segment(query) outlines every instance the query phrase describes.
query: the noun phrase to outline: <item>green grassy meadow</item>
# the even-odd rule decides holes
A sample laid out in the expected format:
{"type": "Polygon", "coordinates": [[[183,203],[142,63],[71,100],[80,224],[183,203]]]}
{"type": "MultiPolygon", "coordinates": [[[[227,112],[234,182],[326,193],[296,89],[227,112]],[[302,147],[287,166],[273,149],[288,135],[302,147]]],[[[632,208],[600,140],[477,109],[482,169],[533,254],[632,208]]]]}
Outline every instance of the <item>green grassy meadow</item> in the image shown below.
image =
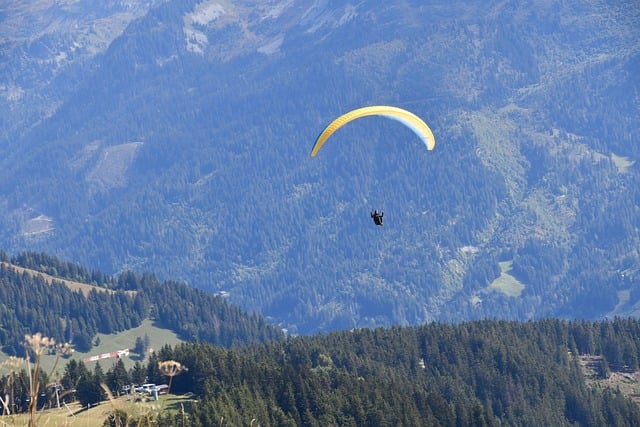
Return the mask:
{"type": "Polygon", "coordinates": [[[505,295],[518,298],[525,287],[525,285],[509,273],[512,267],[512,261],[505,261],[499,263],[501,270],[500,276],[493,281],[489,286],[490,289],[503,293],[505,295]]]}
{"type": "MultiPolygon", "coordinates": [[[[115,351],[127,349],[131,350],[129,357],[125,357],[122,359],[128,369],[130,369],[136,361],[144,362],[140,355],[133,352],[136,340],[139,337],[145,340],[145,335],[148,336],[151,350],[158,350],[165,345],[174,345],[182,342],[172,331],[155,326],[151,320],[147,319],[138,327],[116,334],[98,334],[93,342],[99,342],[99,345],[93,347],[90,352],[74,352],[72,356],[58,359],[56,364],[57,357],[53,355],[43,355],[41,361],[42,370],[54,377],[56,373],[62,374],[65,365],[69,360],[74,359],[80,361],[92,356],[115,351]]],[[[102,359],[100,362],[105,371],[116,361],[113,357],[108,359],[102,359]]],[[[91,361],[85,362],[88,369],[93,369],[96,362],[91,361]]],[[[5,353],[0,353],[0,364],[8,357],[5,353]]],[[[0,374],[3,374],[1,367],[0,374]]]]}
{"type": "MultiPolygon", "coordinates": [[[[158,401],[145,400],[137,401],[124,396],[116,399],[108,400],[87,410],[82,408],[75,402],[59,408],[53,408],[38,412],[36,416],[36,425],[41,426],[90,427],[101,426],[110,414],[117,409],[124,411],[131,416],[142,419],[149,419],[149,425],[153,425],[152,421],[154,417],[165,411],[180,412],[187,412],[189,407],[194,401],[191,395],[170,395],[162,395],[158,401]]],[[[29,414],[10,415],[0,416],[0,427],[6,427],[29,426],[29,414]]]]}

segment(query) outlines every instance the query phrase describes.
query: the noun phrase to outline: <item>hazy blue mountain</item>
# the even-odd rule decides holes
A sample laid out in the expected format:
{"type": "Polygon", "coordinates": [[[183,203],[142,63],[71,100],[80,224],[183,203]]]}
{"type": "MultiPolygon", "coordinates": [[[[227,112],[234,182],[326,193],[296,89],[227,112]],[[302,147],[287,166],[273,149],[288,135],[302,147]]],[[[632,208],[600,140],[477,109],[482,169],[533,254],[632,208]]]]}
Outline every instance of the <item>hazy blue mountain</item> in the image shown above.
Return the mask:
{"type": "Polygon", "coordinates": [[[91,2],[10,2],[0,9],[0,124],[0,247],[11,253],[27,249],[47,252],[110,273],[124,270],[149,271],[211,291],[228,293],[229,299],[299,332],[354,327],[493,317],[525,319],[549,316],[594,318],[614,314],[635,314],[640,280],[640,141],[640,7],[636,1],[432,1],[350,2],[326,0],[206,1],[111,1],[96,9],[91,2]],[[316,136],[330,120],[349,109],[372,104],[392,104],[412,110],[428,122],[436,134],[436,150],[427,152],[411,132],[391,120],[366,118],[339,131],[313,160],[308,154],[316,136]],[[371,209],[385,210],[385,227],[375,227],[368,216],[371,209]]]}

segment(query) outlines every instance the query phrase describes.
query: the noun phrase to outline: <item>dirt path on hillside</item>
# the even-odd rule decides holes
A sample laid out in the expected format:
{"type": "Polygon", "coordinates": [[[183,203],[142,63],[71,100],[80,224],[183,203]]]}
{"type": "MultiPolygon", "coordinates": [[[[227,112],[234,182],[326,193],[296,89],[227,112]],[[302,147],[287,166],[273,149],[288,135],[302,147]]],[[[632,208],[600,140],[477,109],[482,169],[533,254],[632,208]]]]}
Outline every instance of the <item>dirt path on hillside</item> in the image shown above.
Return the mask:
{"type": "MultiPolygon", "coordinates": [[[[74,291],[81,291],[86,298],[93,289],[99,292],[117,293],[116,291],[84,283],[69,280],[52,276],[38,271],[17,266],[7,262],[1,262],[1,264],[8,268],[12,269],[21,274],[25,273],[34,276],[40,276],[46,283],[51,284],[54,282],[61,282],[70,289],[74,291]]],[[[131,296],[135,296],[136,291],[126,291],[124,292],[131,296]]]]}

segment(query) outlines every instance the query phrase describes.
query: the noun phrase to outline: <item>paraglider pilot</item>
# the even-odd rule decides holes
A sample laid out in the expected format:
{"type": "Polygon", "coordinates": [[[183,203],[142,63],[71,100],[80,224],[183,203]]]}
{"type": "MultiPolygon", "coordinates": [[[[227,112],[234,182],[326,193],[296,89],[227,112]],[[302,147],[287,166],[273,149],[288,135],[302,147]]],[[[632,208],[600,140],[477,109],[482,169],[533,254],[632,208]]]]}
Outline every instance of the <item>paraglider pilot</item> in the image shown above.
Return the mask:
{"type": "Polygon", "coordinates": [[[383,226],[383,217],[384,213],[382,212],[378,212],[376,209],[375,211],[371,213],[371,217],[376,225],[381,226],[383,226]]]}

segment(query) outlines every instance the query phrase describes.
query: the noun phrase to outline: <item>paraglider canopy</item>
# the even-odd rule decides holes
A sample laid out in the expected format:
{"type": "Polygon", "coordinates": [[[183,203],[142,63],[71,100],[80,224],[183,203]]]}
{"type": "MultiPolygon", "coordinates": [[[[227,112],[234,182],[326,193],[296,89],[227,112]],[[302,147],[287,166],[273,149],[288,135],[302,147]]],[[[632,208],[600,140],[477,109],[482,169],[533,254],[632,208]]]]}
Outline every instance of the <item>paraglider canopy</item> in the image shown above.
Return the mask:
{"type": "Polygon", "coordinates": [[[369,116],[382,116],[399,121],[412,130],[422,141],[428,150],[432,150],[435,146],[435,139],[431,130],[424,121],[411,112],[400,108],[389,106],[370,106],[353,110],[337,118],[326,127],[317,138],[311,152],[311,156],[315,157],[318,152],[328,138],[344,125],[358,118],[369,116]]]}
{"type": "MultiPolygon", "coordinates": [[[[381,116],[395,120],[400,122],[412,130],[420,139],[424,144],[427,150],[433,150],[435,146],[435,139],[431,130],[424,121],[414,114],[406,110],[397,107],[380,105],[381,106],[371,106],[359,108],[348,112],[337,118],[328,125],[323,130],[317,138],[311,152],[311,157],[315,157],[319,150],[332,135],[343,126],[352,121],[362,117],[371,116],[381,116]]],[[[383,226],[383,213],[376,210],[371,213],[371,217],[376,225],[383,226]]]]}

